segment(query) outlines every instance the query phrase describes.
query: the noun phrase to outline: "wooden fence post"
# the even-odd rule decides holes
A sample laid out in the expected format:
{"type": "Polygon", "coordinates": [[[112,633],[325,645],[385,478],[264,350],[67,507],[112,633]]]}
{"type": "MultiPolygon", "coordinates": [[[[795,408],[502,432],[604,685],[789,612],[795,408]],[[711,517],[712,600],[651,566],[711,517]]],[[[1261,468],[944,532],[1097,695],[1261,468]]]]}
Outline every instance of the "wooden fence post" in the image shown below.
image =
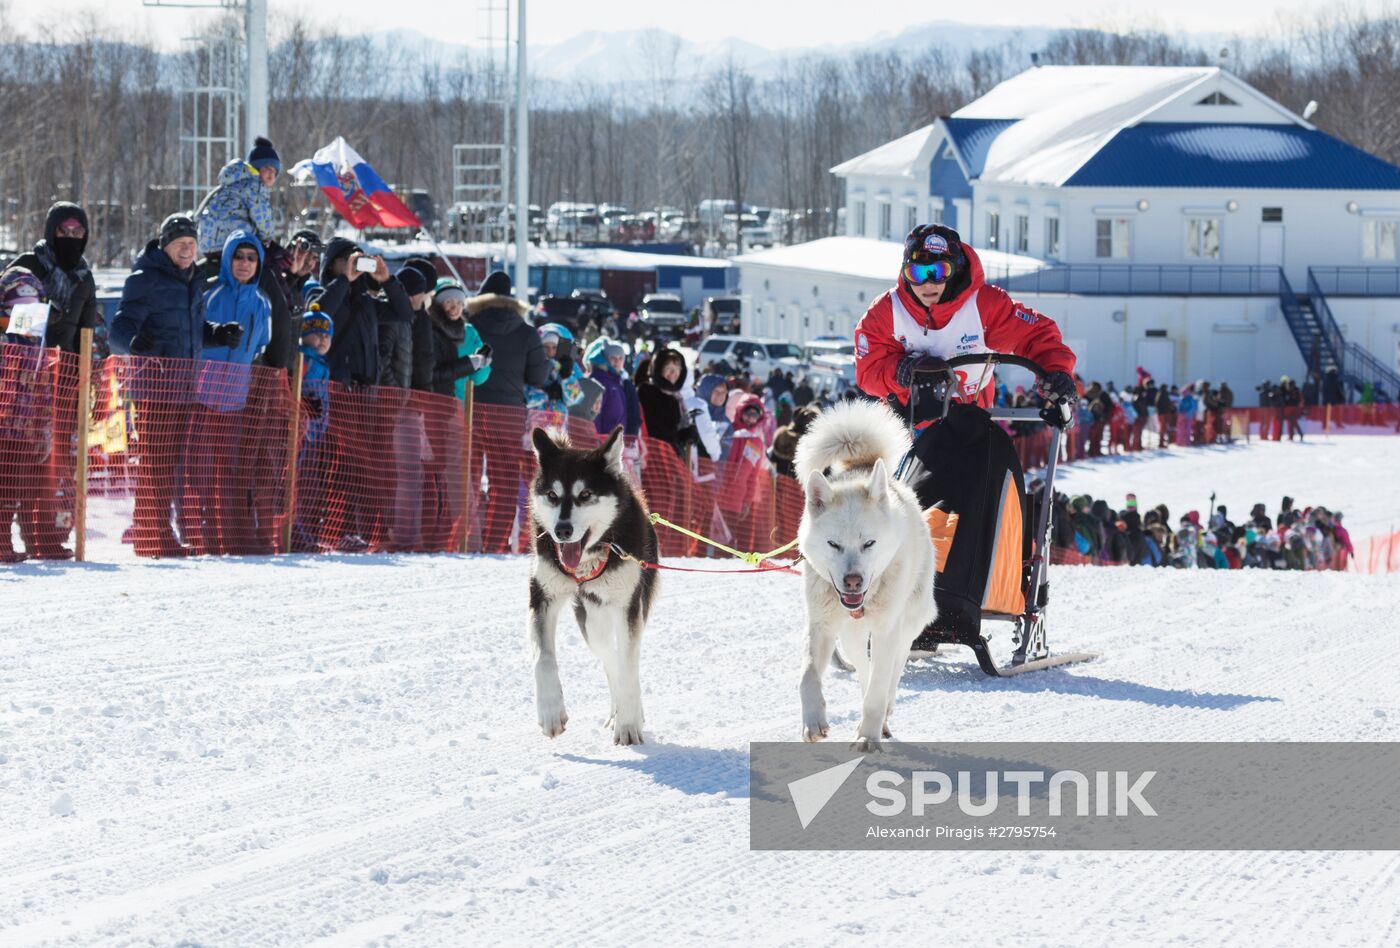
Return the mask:
{"type": "MultiPolygon", "coordinates": [[[[299,351],[293,369],[291,390],[292,402],[289,414],[288,439],[288,454],[286,466],[282,537],[282,552],[287,553],[291,551],[295,512],[297,480],[297,463],[300,440],[301,401],[304,378],[304,357],[299,351]]],[[[322,412],[329,412],[330,407],[328,403],[322,405],[322,412]]]]}
{"type": "Polygon", "coordinates": [[[91,410],[91,379],[93,332],[92,328],[82,328],[80,333],[79,374],[77,416],[77,453],[75,479],[74,549],[75,561],[86,561],[86,531],[87,509],[89,429],[91,410]]]}

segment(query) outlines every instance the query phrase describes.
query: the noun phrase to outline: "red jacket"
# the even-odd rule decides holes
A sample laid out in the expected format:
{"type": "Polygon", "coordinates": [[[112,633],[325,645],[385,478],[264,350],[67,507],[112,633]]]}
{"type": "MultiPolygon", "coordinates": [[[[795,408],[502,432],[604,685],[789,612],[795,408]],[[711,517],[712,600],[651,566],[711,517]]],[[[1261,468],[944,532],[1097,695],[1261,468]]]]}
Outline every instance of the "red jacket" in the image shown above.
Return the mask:
{"type": "MultiPolygon", "coordinates": [[[[907,405],[909,390],[895,382],[896,366],[912,347],[896,336],[891,295],[896,293],[905,310],[931,330],[943,330],[974,295],[981,322],[983,344],[994,352],[1016,355],[1034,360],[1048,372],[1061,371],[1072,374],[1076,363],[1075,355],[1063,342],[1056,322],[1011,298],[1002,288],[986,284],[982,265],[973,248],[963,245],[970,269],[970,285],[954,299],[937,303],[929,310],[899,281],[895,288],[877,298],[858,322],[855,331],[857,385],[866,393],[880,399],[892,394],[907,405]]],[[[992,373],[988,373],[977,400],[984,408],[992,405],[994,393],[992,373]]]]}

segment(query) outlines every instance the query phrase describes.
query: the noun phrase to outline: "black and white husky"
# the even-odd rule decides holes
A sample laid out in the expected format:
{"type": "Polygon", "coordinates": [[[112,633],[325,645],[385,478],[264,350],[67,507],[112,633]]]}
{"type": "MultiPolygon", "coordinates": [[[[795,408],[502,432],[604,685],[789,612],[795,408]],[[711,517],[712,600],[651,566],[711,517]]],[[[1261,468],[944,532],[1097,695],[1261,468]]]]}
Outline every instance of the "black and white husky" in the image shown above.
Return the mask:
{"type": "Polygon", "coordinates": [[[577,623],[587,644],[602,662],[611,694],[614,744],[629,745],[643,742],[643,714],[639,676],[639,655],[642,635],[656,591],[656,572],[639,567],[637,560],[655,564],[659,545],[642,500],[623,470],[621,428],[615,429],[600,447],[586,451],[571,446],[564,434],[536,428],[531,435],[539,466],[531,491],[533,557],[529,603],[529,636],[533,652],[539,722],[543,733],[552,739],[564,731],[567,720],[555,650],[556,629],[561,610],[571,602],[577,623]],[[634,559],[624,559],[618,549],[634,559]]]}

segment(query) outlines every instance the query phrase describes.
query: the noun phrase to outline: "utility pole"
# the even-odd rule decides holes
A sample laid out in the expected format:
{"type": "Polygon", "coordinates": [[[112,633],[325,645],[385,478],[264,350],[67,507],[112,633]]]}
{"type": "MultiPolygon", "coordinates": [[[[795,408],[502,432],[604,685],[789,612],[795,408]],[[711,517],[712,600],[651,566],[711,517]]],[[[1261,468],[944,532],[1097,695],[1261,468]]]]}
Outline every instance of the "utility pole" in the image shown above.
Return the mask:
{"type": "Polygon", "coordinates": [[[255,137],[269,135],[268,84],[267,0],[245,0],[246,84],[245,108],[246,112],[245,137],[245,147],[251,151],[255,137]]]}
{"type": "Polygon", "coordinates": [[[517,298],[528,305],[529,295],[529,204],[528,199],[529,163],[528,94],[526,40],[526,0],[518,0],[517,52],[516,151],[516,253],[515,286],[517,298]]]}

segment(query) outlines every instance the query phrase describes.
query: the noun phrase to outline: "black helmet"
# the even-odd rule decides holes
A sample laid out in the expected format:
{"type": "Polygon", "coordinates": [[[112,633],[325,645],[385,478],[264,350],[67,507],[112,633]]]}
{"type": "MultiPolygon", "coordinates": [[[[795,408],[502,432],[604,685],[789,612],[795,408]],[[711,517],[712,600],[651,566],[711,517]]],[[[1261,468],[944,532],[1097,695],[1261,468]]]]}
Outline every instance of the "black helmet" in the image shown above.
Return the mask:
{"type": "Polygon", "coordinates": [[[912,229],[905,239],[903,253],[903,262],[929,263],[941,259],[948,259],[960,268],[965,267],[965,257],[959,235],[952,229],[941,225],[931,224],[921,224],[912,229]]]}

